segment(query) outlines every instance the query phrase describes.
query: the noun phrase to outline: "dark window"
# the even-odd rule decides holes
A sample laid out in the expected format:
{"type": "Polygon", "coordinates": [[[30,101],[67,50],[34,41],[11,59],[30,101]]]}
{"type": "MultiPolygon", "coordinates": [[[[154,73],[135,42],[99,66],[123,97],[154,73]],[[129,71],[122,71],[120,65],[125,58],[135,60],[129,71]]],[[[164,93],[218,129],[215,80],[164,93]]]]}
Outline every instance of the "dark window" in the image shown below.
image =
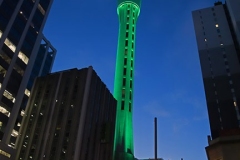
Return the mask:
{"type": "Polygon", "coordinates": [[[122,98],[125,98],[125,89],[122,89],[122,98]]]}
{"type": "Polygon", "coordinates": [[[128,31],[129,27],[129,24],[127,24],[126,28],[128,31]]]}
{"type": "Polygon", "coordinates": [[[129,103],[129,111],[130,113],[132,109],[131,108],[131,103],[129,103]]]}
{"type": "Polygon", "coordinates": [[[126,38],[128,38],[128,32],[126,32],[126,38]]]}
{"type": "Polygon", "coordinates": [[[132,79],[130,82],[130,88],[132,88],[132,79]]]}
{"type": "Polygon", "coordinates": [[[124,68],[123,74],[125,77],[126,73],[126,68],[124,68]]]}
{"type": "Polygon", "coordinates": [[[123,86],[126,86],[126,78],[123,78],[123,86]]]}
{"type": "Polygon", "coordinates": [[[121,106],[121,110],[124,110],[124,101],[122,101],[121,106]]]}
{"type": "Polygon", "coordinates": [[[124,65],[127,65],[127,58],[124,58],[124,65]]]}
{"type": "Polygon", "coordinates": [[[128,40],[125,41],[125,46],[128,46],[128,40]]]}

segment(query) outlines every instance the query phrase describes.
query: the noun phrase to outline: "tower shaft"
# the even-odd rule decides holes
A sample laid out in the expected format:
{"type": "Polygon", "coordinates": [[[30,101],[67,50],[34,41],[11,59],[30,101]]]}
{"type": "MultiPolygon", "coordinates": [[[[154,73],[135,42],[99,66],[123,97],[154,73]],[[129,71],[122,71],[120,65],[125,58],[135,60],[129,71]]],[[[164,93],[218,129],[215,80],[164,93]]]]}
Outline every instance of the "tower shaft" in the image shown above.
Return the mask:
{"type": "Polygon", "coordinates": [[[133,133],[132,115],[133,107],[133,93],[134,71],[134,66],[135,46],[136,24],[140,10],[140,0],[133,0],[127,1],[119,0],[119,4],[117,9],[118,13],[120,26],[119,27],[118,47],[117,52],[116,68],[114,88],[114,96],[117,100],[117,113],[115,133],[114,160],[134,160],[133,133]]]}

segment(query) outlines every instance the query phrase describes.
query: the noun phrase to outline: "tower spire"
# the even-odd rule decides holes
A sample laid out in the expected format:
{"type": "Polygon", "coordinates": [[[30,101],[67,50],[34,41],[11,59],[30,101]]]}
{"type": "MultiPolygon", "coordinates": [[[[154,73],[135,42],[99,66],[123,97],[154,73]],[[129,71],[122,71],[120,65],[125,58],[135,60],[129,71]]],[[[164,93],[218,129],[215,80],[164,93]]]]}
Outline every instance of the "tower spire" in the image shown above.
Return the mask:
{"type": "Polygon", "coordinates": [[[114,96],[117,101],[117,114],[115,131],[114,152],[114,160],[134,160],[133,131],[132,117],[133,107],[133,95],[134,73],[134,66],[135,48],[136,26],[137,21],[140,11],[141,0],[118,0],[118,4],[117,11],[120,23],[119,26],[119,32],[117,54],[116,67],[114,89],[114,96]]]}

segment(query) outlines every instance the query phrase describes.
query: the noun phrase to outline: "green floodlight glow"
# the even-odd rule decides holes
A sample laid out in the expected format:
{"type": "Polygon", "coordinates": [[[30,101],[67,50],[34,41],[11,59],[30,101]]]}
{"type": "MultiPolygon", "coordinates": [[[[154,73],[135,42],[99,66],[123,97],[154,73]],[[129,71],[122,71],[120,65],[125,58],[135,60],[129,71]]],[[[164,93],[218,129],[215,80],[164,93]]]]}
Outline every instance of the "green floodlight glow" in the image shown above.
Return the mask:
{"type": "Polygon", "coordinates": [[[117,54],[116,67],[114,87],[114,96],[117,101],[117,112],[115,132],[114,149],[114,160],[134,160],[133,132],[132,116],[133,108],[133,95],[134,73],[134,66],[135,48],[136,26],[137,20],[140,12],[141,0],[118,0],[118,4],[117,11],[119,18],[119,30],[118,45],[117,54]]]}

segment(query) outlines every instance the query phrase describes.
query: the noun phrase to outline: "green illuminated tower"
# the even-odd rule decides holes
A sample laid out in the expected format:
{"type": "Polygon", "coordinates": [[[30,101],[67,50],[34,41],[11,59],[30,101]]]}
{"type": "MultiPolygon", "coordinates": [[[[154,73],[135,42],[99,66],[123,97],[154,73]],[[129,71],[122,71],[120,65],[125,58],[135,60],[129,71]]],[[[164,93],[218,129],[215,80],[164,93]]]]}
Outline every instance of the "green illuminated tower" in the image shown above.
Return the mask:
{"type": "Polygon", "coordinates": [[[119,18],[120,25],[119,28],[119,32],[118,45],[116,65],[115,79],[114,90],[114,96],[117,100],[117,113],[115,133],[114,150],[114,160],[134,160],[133,133],[132,115],[133,107],[132,109],[133,103],[133,86],[134,78],[133,80],[134,70],[134,59],[135,51],[136,23],[140,12],[140,8],[141,0],[118,0],[118,4],[117,11],[119,18]]]}

